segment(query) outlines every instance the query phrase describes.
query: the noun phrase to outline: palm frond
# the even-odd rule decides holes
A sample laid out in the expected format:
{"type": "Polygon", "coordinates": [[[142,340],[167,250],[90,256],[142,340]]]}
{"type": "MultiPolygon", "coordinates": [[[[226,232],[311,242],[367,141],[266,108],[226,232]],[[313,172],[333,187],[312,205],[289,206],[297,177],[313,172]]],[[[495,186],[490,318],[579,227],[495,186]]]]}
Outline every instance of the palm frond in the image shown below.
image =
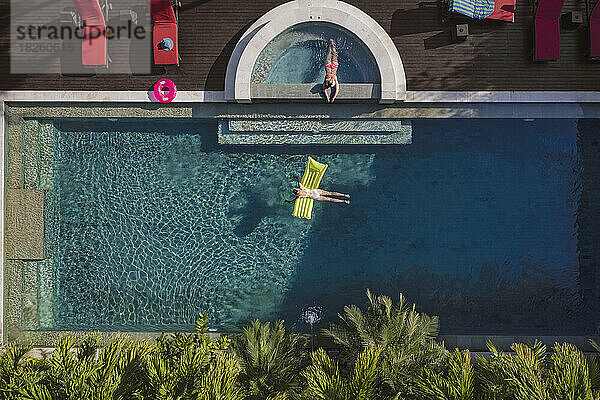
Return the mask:
{"type": "Polygon", "coordinates": [[[221,353],[217,353],[214,361],[206,372],[201,377],[198,396],[198,400],[241,400],[245,398],[242,390],[236,387],[237,382],[237,378],[240,372],[240,367],[235,357],[231,354],[221,353]]]}
{"type": "Polygon", "coordinates": [[[407,396],[412,392],[419,371],[423,368],[439,369],[447,357],[447,352],[442,345],[435,342],[439,329],[439,319],[417,312],[414,305],[408,306],[405,298],[401,293],[396,304],[388,296],[377,296],[367,290],[368,303],[364,310],[354,305],[346,306],[338,324],[333,324],[330,328],[323,331],[324,335],[330,337],[342,348],[343,356],[352,364],[364,349],[374,345],[381,349],[381,365],[385,383],[389,388],[389,394],[401,391],[407,396]]]}
{"type": "Polygon", "coordinates": [[[267,322],[253,321],[243,332],[240,336],[236,337],[232,344],[233,349],[243,369],[239,378],[241,383],[247,391],[251,399],[264,399],[269,396],[275,396],[282,392],[291,397],[295,397],[301,390],[301,383],[300,372],[306,364],[306,340],[298,335],[287,332],[281,320],[273,324],[267,322]]]}
{"type": "Polygon", "coordinates": [[[424,370],[422,375],[417,384],[417,391],[422,398],[428,400],[475,400],[474,370],[471,364],[471,358],[468,350],[462,351],[455,349],[448,360],[448,368],[446,372],[441,373],[428,370],[424,370]]]}
{"type": "Polygon", "coordinates": [[[198,334],[203,334],[207,332],[209,328],[208,329],[208,324],[209,318],[200,312],[199,314],[195,324],[195,332],[198,334]]]}
{"type": "Polygon", "coordinates": [[[352,398],[358,400],[363,400],[372,399],[379,389],[381,382],[378,370],[379,364],[379,360],[381,353],[381,348],[376,346],[368,346],[358,357],[354,366],[349,386],[349,392],[352,398]]]}
{"type": "Polygon", "coordinates": [[[551,363],[548,369],[546,383],[549,393],[552,398],[563,399],[575,399],[590,400],[594,397],[592,390],[589,372],[589,365],[584,355],[572,344],[560,344],[556,343],[553,348],[553,352],[551,356],[551,363]]]}
{"type": "Polygon", "coordinates": [[[330,358],[324,350],[321,348],[311,353],[311,358],[312,364],[303,371],[302,376],[307,380],[307,393],[309,398],[323,400],[345,400],[349,398],[347,394],[347,389],[341,376],[337,363],[330,358]]]}

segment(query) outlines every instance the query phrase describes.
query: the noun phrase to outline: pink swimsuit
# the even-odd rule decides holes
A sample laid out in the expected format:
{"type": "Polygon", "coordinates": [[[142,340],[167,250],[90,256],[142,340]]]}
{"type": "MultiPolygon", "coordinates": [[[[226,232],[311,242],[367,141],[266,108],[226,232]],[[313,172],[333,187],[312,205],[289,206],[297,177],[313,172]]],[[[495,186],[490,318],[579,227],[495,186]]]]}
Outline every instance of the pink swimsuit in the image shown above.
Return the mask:
{"type": "MultiPolygon", "coordinates": [[[[337,70],[338,66],[339,65],[335,64],[333,61],[331,62],[324,67],[327,68],[331,68],[337,70]]],[[[330,73],[326,73],[325,77],[328,77],[326,76],[330,75],[334,77],[337,78],[336,72],[332,72],[330,73]]]]}

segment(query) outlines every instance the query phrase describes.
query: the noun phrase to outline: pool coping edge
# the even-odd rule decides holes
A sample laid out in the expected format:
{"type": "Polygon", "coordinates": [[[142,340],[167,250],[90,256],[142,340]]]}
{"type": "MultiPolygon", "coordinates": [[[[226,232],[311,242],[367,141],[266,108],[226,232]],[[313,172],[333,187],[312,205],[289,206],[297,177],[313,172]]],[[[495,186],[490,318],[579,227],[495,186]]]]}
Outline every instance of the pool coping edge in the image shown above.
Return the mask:
{"type": "MultiPolygon", "coordinates": [[[[406,91],[406,101],[399,101],[395,103],[472,103],[476,102],[485,103],[600,103],[600,91],[406,91]]],[[[0,102],[18,101],[23,102],[139,102],[161,104],[152,100],[152,91],[71,91],[67,90],[55,91],[25,90],[0,91],[0,102]]],[[[177,93],[174,103],[227,103],[225,96],[225,91],[182,91],[177,93]]]]}

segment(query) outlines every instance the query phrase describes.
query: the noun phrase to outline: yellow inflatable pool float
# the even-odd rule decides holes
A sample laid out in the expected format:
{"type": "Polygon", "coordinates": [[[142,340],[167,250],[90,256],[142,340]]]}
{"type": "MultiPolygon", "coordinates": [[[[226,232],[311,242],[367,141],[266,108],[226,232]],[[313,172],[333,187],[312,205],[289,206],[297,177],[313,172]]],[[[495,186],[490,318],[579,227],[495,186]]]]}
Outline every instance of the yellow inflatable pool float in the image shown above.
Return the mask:
{"type": "MultiPolygon", "coordinates": [[[[301,180],[301,184],[308,189],[317,189],[328,166],[327,164],[319,163],[309,156],[308,159],[304,174],[301,180]]],[[[297,198],[294,203],[294,208],[292,216],[302,218],[311,219],[311,217],[314,201],[312,198],[297,198]]]]}

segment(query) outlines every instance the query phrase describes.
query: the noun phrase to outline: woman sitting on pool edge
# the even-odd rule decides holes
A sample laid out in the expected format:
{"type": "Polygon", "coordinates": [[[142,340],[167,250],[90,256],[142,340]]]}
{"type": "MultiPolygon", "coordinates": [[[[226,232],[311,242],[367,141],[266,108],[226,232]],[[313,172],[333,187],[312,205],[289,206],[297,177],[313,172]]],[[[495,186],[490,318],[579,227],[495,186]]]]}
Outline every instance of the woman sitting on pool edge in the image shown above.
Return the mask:
{"type": "Polygon", "coordinates": [[[339,92],[339,84],[337,76],[338,62],[338,54],[334,40],[330,38],[330,42],[325,69],[326,73],[324,82],[322,86],[322,90],[325,97],[328,103],[332,103],[335,99],[339,92]],[[331,98],[326,90],[331,87],[331,98]]]}
{"type": "Polygon", "coordinates": [[[299,198],[311,198],[318,201],[328,201],[333,202],[350,204],[349,197],[350,199],[350,195],[337,192],[331,192],[320,189],[309,189],[304,187],[301,183],[299,178],[295,177],[298,183],[298,187],[293,189],[293,192],[296,197],[292,200],[285,200],[289,203],[293,203],[299,198]],[[339,199],[328,196],[346,197],[346,200],[339,199]]]}

